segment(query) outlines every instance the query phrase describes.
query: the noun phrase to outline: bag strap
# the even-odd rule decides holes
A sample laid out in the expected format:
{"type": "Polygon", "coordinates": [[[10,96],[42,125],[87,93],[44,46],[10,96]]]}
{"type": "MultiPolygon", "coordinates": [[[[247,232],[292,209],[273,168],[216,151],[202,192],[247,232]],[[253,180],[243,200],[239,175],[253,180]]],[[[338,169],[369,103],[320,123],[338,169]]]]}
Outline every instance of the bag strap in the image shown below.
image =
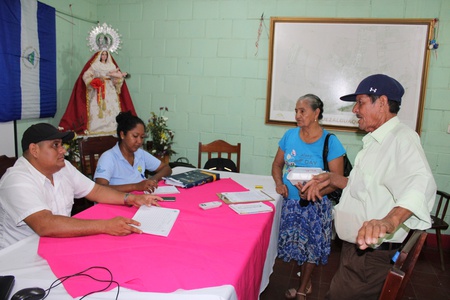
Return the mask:
{"type": "Polygon", "coordinates": [[[188,158],[186,157],[180,157],[174,162],[188,163],[188,164],[190,163],[188,158]]]}
{"type": "Polygon", "coordinates": [[[328,141],[330,136],[335,134],[329,133],[328,133],[325,139],[323,150],[323,155],[322,153],[324,169],[325,171],[329,171],[327,158],[329,150],[328,147],[328,141]]]}

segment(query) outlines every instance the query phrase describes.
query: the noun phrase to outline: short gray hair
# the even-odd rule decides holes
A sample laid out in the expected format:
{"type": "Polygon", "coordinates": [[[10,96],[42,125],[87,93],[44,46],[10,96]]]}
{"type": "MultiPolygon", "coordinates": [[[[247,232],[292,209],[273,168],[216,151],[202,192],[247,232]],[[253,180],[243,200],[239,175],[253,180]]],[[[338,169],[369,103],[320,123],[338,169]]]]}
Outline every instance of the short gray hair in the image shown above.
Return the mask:
{"type": "Polygon", "coordinates": [[[323,103],[321,99],[317,96],[313,94],[306,94],[302,96],[296,101],[307,100],[309,104],[313,111],[314,111],[317,109],[319,109],[320,110],[318,118],[320,121],[323,117],[323,103]]]}

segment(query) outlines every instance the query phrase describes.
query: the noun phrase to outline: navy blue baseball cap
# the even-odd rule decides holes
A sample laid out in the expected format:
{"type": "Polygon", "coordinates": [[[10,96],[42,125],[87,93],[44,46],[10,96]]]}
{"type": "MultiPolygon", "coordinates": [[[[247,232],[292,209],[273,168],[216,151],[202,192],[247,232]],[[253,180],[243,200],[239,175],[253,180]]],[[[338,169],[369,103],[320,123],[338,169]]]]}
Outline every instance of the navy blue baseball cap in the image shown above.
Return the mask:
{"type": "Polygon", "coordinates": [[[363,79],[356,89],[355,93],[347,95],[340,97],[341,100],[346,101],[356,101],[356,96],[362,94],[371,95],[375,95],[379,96],[384,95],[390,100],[399,102],[401,105],[401,99],[404,93],[404,88],[398,81],[393,78],[383,74],[375,74],[363,79]]]}
{"type": "Polygon", "coordinates": [[[74,132],[70,131],[65,132],[61,132],[56,128],[52,125],[47,123],[39,123],[31,126],[24,132],[21,143],[23,152],[28,150],[30,143],[37,143],[45,140],[49,140],[62,139],[63,143],[72,140],[74,137],[74,132]]]}

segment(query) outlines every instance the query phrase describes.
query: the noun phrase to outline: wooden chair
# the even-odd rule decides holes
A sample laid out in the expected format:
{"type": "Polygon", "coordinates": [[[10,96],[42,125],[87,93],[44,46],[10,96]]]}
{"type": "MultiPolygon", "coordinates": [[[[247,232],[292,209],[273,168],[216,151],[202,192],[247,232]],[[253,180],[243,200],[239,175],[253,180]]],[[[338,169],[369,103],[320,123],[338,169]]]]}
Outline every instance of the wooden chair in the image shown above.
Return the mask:
{"type": "MultiPolygon", "coordinates": [[[[113,147],[117,142],[117,138],[113,136],[99,136],[95,137],[82,138],[78,140],[79,146],[81,166],[81,172],[92,179],[94,175],[98,160],[101,154],[107,150],[113,147]]],[[[94,203],[84,198],[79,199],[74,199],[74,204],[72,210],[71,215],[74,215],[92,206],[94,203]]]]}
{"type": "Polygon", "coordinates": [[[1,155],[0,158],[0,178],[1,178],[8,168],[13,166],[17,159],[16,157],[9,157],[5,155],[1,155]]]}
{"type": "Polygon", "coordinates": [[[431,215],[432,221],[432,225],[431,229],[434,229],[436,232],[437,243],[439,251],[441,264],[441,268],[444,272],[445,270],[444,257],[442,244],[441,237],[441,231],[445,231],[449,228],[449,224],[444,221],[446,215],[450,200],[450,194],[442,191],[437,190],[437,196],[439,196],[439,200],[435,214],[431,215]]]}
{"type": "Polygon", "coordinates": [[[83,138],[79,140],[79,145],[81,165],[81,172],[92,179],[97,165],[97,162],[101,154],[107,150],[111,149],[118,141],[116,137],[112,136],[99,136],[93,137],[83,138]]]}
{"type": "Polygon", "coordinates": [[[198,160],[198,168],[202,168],[201,157],[202,159],[202,153],[207,153],[208,160],[214,157],[222,158],[223,156],[229,159],[234,161],[236,165],[238,174],[240,171],[240,164],[241,144],[239,143],[236,145],[232,145],[222,140],[216,140],[208,144],[203,144],[199,141],[198,160]],[[236,157],[232,160],[232,154],[236,157]]]}
{"type": "Polygon", "coordinates": [[[396,299],[398,300],[402,298],[407,284],[426,238],[427,234],[425,231],[419,230],[415,230],[402,249],[396,261],[388,274],[379,298],[379,300],[392,300],[396,299]]]}

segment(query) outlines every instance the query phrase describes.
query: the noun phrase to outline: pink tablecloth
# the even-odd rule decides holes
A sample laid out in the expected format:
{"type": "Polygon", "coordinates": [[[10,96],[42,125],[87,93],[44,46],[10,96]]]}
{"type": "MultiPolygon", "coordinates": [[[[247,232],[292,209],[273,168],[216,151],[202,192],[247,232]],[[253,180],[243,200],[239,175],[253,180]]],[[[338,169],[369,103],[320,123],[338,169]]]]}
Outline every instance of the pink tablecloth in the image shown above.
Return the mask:
{"type": "MultiPolygon", "coordinates": [[[[123,237],[105,235],[71,238],[40,238],[38,253],[47,260],[52,270],[58,278],[76,273],[93,266],[107,267],[112,273],[114,278],[121,286],[139,291],[154,292],[172,292],[178,289],[195,289],[230,284],[234,286],[239,300],[257,299],[273,220],[273,213],[249,215],[239,215],[225,205],[211,210],[202,210],[197,204],[218,199],[216,192],[242,191],[246,189],[231,179],[222,179],[215,182],[188,189],[180,189],[176,202],[163,202],[160,206],[180,209],[180,213],[168,237],[164,237],[144,234],[139,235],[135,234],[123,237]]],[[[119,215],[132,218],[137,209],[128,207],[99,204],[75,216],[84,219],[106,219],[119,215]]],[[[87,277],[74,277],[63,282],[70,296],[77,297],[103,288],[108,284],[95,281],[87,277]]],[[[88,273],[100,279],[109,280],[109,275],[103,270],[93,270],[88,273]]],[[[108,289],[116,287],[112,285],[108,289]]]]}

